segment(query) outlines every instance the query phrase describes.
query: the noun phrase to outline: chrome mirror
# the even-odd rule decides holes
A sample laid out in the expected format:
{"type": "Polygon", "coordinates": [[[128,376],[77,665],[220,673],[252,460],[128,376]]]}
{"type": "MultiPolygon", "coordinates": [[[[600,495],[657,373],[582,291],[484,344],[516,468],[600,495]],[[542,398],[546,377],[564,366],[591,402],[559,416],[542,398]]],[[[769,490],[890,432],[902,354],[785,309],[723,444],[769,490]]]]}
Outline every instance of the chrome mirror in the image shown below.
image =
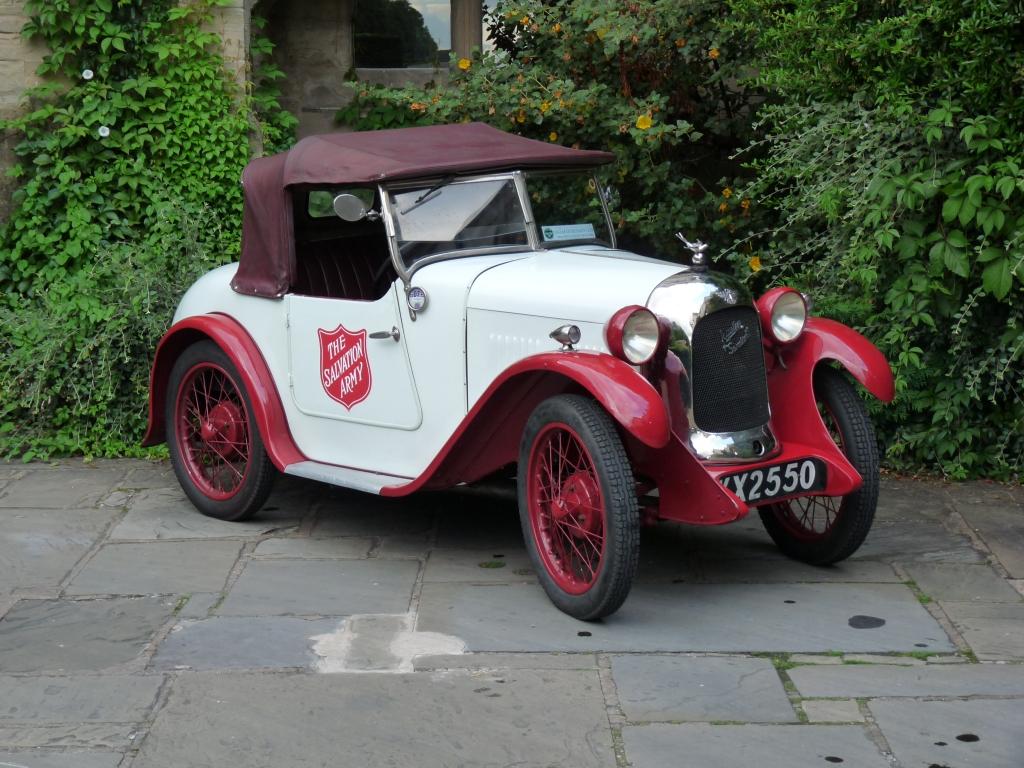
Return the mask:
{"type": "Polygon", "coordinates": [[[349,222],[357,222],[362,220],[368,216],[368,211],[363,201],[355,195],[347,193],[343,193],[336,196],[333,201],[333,209],[337,216],[343,220],[349,222]]]}

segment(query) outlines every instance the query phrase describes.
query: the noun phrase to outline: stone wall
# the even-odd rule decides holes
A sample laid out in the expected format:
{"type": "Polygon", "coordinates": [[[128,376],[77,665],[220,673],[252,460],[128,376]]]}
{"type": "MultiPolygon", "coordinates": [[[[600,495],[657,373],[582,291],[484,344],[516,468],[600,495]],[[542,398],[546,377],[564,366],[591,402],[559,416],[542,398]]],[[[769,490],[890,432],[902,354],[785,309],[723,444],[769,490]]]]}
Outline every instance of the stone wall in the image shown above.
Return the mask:
{"type": "MultiPolygon", "coordinates": [[[[24,41],[21,36],[21,30],[26,21],[22,0],[0,0],[0,119],[9,119],[16,116],[20,110],[23,91],[38,82],[35,71],[42,57],[42,47],[24,41]]],[[[0,135],[0,222],[7,219],[10,208],[10,195],[14,186],[13,181],[7,177],[6,172],[15,159],[13,153],[14,135],[8,133],[0,135]]]]}

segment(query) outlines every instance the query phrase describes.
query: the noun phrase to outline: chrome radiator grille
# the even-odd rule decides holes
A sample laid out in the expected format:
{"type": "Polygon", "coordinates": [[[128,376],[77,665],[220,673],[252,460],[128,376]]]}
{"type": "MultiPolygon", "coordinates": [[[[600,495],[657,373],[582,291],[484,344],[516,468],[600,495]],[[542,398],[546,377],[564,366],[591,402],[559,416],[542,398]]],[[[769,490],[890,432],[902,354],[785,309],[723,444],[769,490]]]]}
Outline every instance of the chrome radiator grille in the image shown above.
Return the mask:
{"type": "Polygon", "coordinates": [[[692,375],[693,413],[696,426],[703,431],[715,433],[736,432],[762,426],[770,419],[766,375],[758,314],[753,307],[741,306],[717,311],[700,320],[694,328],[692,340],[692,375]]]}

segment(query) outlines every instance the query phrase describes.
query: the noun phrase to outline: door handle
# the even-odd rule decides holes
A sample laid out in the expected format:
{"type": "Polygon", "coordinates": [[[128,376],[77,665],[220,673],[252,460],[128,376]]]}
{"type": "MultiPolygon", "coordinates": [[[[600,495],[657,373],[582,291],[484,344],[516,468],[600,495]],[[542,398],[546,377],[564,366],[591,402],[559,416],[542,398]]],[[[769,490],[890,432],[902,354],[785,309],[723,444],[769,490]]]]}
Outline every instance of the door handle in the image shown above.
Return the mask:
{"type": "Polygon", "coordinates": [[[401,336],[398,327],[394,327],[389,331],[379,331],[368,334],[370,339],[384,339],[391,338],[393,341],[398,342],[401,336]]]}

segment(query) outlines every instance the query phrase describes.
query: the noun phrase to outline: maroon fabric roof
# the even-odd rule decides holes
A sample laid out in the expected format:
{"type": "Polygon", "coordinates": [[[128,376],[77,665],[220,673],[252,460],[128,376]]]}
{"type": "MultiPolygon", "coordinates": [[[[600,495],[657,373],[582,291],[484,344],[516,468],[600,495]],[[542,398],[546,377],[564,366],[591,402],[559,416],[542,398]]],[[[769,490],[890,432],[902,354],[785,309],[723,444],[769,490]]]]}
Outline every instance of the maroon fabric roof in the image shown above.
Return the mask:
{"type": "Polygon", "coordinates": [[[554,144],[523,138],[478,122],[363,132],[341,133],[306,137],[285,153],[252,161],[243,172],[244,211],[240,265],[231,286],[240,293],[278,298],[289,289],[295,270],[295,248],[290,187],[321,185],[353,185],[491,171],[568,167],[591,167],[611,162],[615,157],[607,152],[570,149],[554,144]]]}

